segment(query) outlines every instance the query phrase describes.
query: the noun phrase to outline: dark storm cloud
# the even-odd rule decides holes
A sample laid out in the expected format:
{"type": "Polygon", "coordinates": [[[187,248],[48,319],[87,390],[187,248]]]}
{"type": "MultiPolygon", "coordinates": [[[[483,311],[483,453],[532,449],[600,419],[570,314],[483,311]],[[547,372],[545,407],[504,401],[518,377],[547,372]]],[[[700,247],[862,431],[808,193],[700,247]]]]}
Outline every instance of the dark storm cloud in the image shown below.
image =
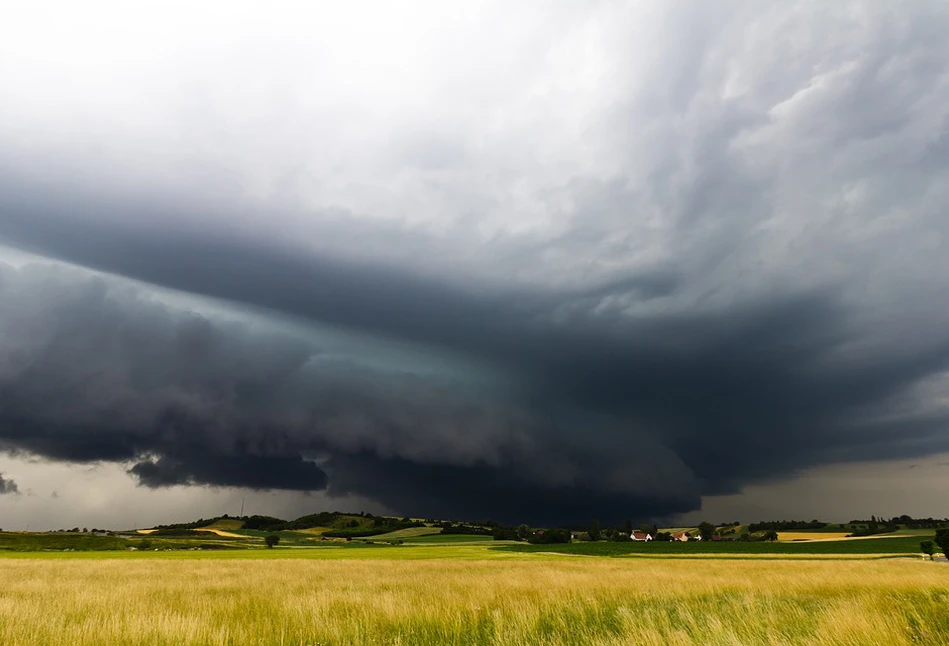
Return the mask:
{"type": "Polygon", "coordinates": [[[697,508],[703,495],[724,494],[821,464],[925,456],[949,450],[949,313],[946,126],[946,9],[935,3],[895,12],[876,5],[739,4],[657,13],[662,38],[651,34],[653,15],[594,13],[585,30],[521,27],[517,55],[460,73],[450,65],[426,71],[421,103],[402,112],[409,90],[380,78],[334,86],[340,103],[314,124],[310,104],[287,92],[276,107],[262,99],[267,145],[241,130],[219,134],[219,123],[259,123],[212,73],[196,81],[235,118],[179,116],[174,100],[134,138],[69,127],[70,143],[34,143],[0,127],[19,148],[0,155],[0,241],[41,255],[98,270],[105,275],[38,265],[0,271],[0,448],[62,460],[122,462],[144,486],[211,485],[314,490],[365,496],[403,513],[542,521],[661,517],[697,508]],[[249,326],[165,302],[128,278],[248,307],[274,325],[249,326]],[[288,316],[321,334],[280,332],[275,321],[288,316]],[[195,151],[162,148],[183,133],[196,137],[195,151]],[[373,103],[350,88],[372,88],[388,100],[373,103]],[[365,334],[340,350],[332,334],[365,334]]]}
{"type": "MultiPolygon", "coordinates": [[[[429,340],[455,352],[489,360],[517,384],[509,393],[473,389],[444,376],[374,369],[322,357],[320,348],[280,336],[261,335],[235,325],[223,325],[143,299],[135,289],[107,279],[85,277],[68,270],[31,266],[3,272],[2,290],[8,357],[0,387],[0,441],[5,448],[71,461],[119,460],[136,462],[129,471],[144,485],[200,484],[315,490],[328,486],[331,494],[360,493],[406,513],[544,520],[666,515],[696,508],[699,494],[734,492],[747,483],[825,462],[928,454],[949,449],[944,416],[891,420],[873,410],[949,364],[949,347],[934,345],[898,354],[832,358],[849,339],[838,296],[831,292],[783,297],[714,314],[669,315],[642,321],[579,316],[557,321],[548,309],[551,296],[505,295],[492,302],[456,296],[461,305],[450,314],[454,328],[429,340]],[[867,423],[854,425],[853,419],[869,414],[867,423]]],[[[293,274],[300,285],[321,284],[330,295],[356,282],[313,271],[293,274]]],[[[417,287],[398,307],[437,307],[446,301],[417,287]]],[[[378,332],[391,312],[374,301],[374,315],[364,327],[378,332]]],[[[424,312],[392,312],[391,336],[399,336],[406,321],[424,312]]],[[[313,315],[312,295],[297,314],[313,315]]]]}
{"type": "Polygon", "coordinates": [[[284,457],[239,455],[226,457],[203,455],[197,455],[193,464],[164,456],[155,460],[144,460],[133,465],[129,471],[144,485],[154,487],[177,485],[206,484],[267,489],[294,489],[306,491],[322,489],[326,486],[325,473],[313,463],[303,460],[300,456],[284,457]]]}
{"type": "Polygon", "coordinates": [[[128,471],[147,487],[188,484],[314,491],[327,487],[326,469],[333,472],[330,493],[341,495],[360,491],[386,504],[405,504],[411,494],[420,513],[442,510],[454,500],[459,507],[491,515],[494,495],[474,500],[471,491],[451,492],[451,483],[466,481],[471,474],[494,481],[495,493],[509,485],[518,492],[512,500],[531,501],[534,517],[554,518],[559,512],[558,496],[577,488],[624,500],[623,509],[651,510],[661,498],[666,508],[689,509],[697,503],[697,491],[688,482],[688,471],[648,436],[624,434],[599,421],[601,448],[620,447],[642,454],[614,459],[576,444],[581,422],[558,416],[550,404],[500,391],[500,385],[468,383],[464,377],[400,365],[370,367],[366,356],[340,357],[334,348],[276,333],[266,334],[235,323],[221,323],[162,304],[123,281],[47,265],[27,265],[19,269],[5,267],[0,275],[3,372],[0,376],[0,449],[74,462],[118,461],[133,463],[128,471]],[[680,478],[675,487],[644,498],[634,485],[633,464],[647,469],[649,462],[664,461],[668,472],[680,478]],[[415,464],[420,472],[411,486],[395,487],[386,473],[398,473],[415,464]],[[433,480],[421,486],[427,477],[445,478],[445,489],[433,480]]]}
{"type": "MultiPolygon", "coordinates": [[[[698,507],[698,498],[671,485],[668,492],[648,490],[641,493],[613,491],[581,476],[568,482],[556,483],[554,477],[545,485],[541,485],[512,468],[501,470],[481,466],[459,467],[442,464],[421,464],[399,459],[382,459],[371,454],[339,455],[328,465],[333,475],[330,494],[362,493],[381,498],[392,508],[408,510],[421,507],[427,517],[454,519],[497,520],[541,525],[558,521],[585,522],[592,518],[601,518],[608,522],[620,522],[627,517],[650,518],[689,511],[698,507]]],[[[646,467],[638,475],[654,475],[646,467]]]]}
{"type": "Polygon", "coordinates": [[[15,481],[9,479],[5,479],[1,473],[0,475],[0,495],[7,494],[14,494],[18,493],[18,487],[15,481]]]}

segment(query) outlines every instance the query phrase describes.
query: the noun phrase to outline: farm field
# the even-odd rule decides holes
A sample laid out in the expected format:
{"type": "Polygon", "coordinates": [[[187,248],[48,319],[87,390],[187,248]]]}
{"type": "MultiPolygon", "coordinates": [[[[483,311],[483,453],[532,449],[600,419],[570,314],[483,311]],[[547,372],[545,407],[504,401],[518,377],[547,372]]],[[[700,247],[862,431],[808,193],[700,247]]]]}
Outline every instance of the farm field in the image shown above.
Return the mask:
{"type": "Polygon", "coordinates": [[[783,541],[814,540],[837,540],[844,539],[848,536],[849,532],[822,532],[800,531],[782,531],[778,533],[778,540],[783,541]]]}
{"type": "Polygon", "coordinates": [[[919,554],[920,536],[887,536],[861,539],[793,541],[783,542],[688,542],[615,542],[577,543],[546,545],[533,545],[521,543],[500,546],[499,549],[523,552],[554,552],[567,554],[601,556],[694,556],[723,555],[746,556],[765,555],[782,556],[827,554],[832,555],[867,554],[919,554]]]}
{"type": "Polygon", "coordinates": [[[370,537],[375,540],[402,540],[432,535],[438,535],[442,529],[433,527],[415,527],[395,531],[370,537]]]}
{"type": "Polygon", "coordinates": [[[268,530],[244,528],[241,520],[224,518],[149,531],[103,532],[0,532],[0,643],[14,646],[116,644],[195,645],[476,644],[839,644],[912,644],[949,643],[949,621],[942,610],[949,599],[949,565],[921,559],[919,540],[933,537],[933,530],[907,530],[861,538],[842,538],[838,530],[785,532],[779,541],[623,542],[578,542],[551,545],[497,540],[482,534],[442,534],[440,526],[408,527],[367,537],[325,539],[321,533],[340,527],[366,527],[366,518],[343,514],[311,519],[334,524],[268,530]],[[264,547],[267,535],[281,538],[275,549],[264,547]]]}
{"type": "Polygon", "coordinates": [[[491,536],[472,534],[436,534],[432,535],[422,535],[404,539],[405,544],[411,544],[428,543],[432,544],[441,543],[469,543],[473,542],[480,543],[489,543],[494,544],[496,543],[491,536]]]}
{"type": "Polygon", "coordinates": [[[577,558],[561,555],[493,550],[477,545],[250,550],[221,554],[185,553],[71,553],[0,558],[0,643],[14,646],[120,644],[190,645],[495,644],[822,644],[933,644],[949,642],[949,566],[916,559],[867,559],[847,561],[577,558]],[[426,559],[405,559],[412,554],[428,553],[426,559]]]}

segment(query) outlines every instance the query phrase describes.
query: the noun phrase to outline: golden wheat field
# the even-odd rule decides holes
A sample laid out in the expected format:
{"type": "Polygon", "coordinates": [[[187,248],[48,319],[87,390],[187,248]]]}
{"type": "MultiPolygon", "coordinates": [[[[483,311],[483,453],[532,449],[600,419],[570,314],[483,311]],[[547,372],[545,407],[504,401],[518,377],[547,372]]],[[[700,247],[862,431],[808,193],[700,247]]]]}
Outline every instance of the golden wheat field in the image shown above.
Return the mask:
{"type": "Polygon", "coordinates": [[[813,540],[840,540],[849,536],[849,532],[803,532],[783,531],[778,533],[778,539],[782,541],[813,540]]]}
{"type": "Polygon", "coordinates": [[[912,560],[862,560],[858,561],[617,559],[567,558],[560,559],[452,561],[277,559],[0,559],[0,644],[7,646],[98,646],[124,644],[175,645],[475,644],[522,645],[551,644],[733,644],[949,644],[949,569],[942,564],[912,560]]]}

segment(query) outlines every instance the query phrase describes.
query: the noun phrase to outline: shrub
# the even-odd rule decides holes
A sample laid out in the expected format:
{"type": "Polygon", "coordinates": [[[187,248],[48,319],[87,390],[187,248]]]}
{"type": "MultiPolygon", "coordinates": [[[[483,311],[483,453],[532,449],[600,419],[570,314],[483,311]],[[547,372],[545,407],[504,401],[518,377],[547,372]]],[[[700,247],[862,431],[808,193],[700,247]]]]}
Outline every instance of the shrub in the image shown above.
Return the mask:
{"type": "Polygon", "coordinates": [[[935,534],[934,543],[938,545],[943,554],[949,557],[949,529],[938,529],[935,534]]]}

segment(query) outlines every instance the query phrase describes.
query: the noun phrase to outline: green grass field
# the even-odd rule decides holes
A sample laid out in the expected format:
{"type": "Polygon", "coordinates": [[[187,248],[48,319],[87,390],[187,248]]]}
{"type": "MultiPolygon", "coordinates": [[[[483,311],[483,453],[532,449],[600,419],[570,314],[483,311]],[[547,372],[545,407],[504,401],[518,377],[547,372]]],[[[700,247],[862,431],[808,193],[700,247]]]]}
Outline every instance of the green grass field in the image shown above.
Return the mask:
{"type": "Polygon", "coordinates": [[[431,535],[422,535],[403,539],[406,544],[433,543],[472,543],[470,542],[482,543],[486,542],[491,543],[495,542],[491,536],[467,534],[433,534],[431,535]]]}
{"type": "Polygon", "coordinates": [[[65,532],[46,533],[0,532],[0,551],[35,552],[73,550],[85,551],[112,550],[126,549],[130,543],[125,538],[110,536],[94,536],[90,534],[77,534],[65,532]]]}
{"type": "Polygon", "coordinates": [[[370,537],[375,540],[403,540],[417,538],[423,536],[435,535],[441,533],[441,528],[437,527],[413,527],[370,537]]]}
{"type": "Polygon", "coordinates": [[[726,554],[731,555],[783,555],[824,554],[919,554],[919,544],[924,535],[817,542],[753,542],[749,543],[735,542],[613,542],[575,543],[556,545],[532,545],[520,543],[502,546],[497,549],[521,552],[553,552],[567,554],[603,556],[631,556],[674,555],[681,556],[726,554]]]}
{"type": "Polygon", "coordinates": [[[221,518],[205,526],[211,528],[229,531],[243,528],[244,523],[242,520],[231,518],[221,518]]]}
{"type": "Polygon", "coordinates": [[[261,546],[266,536],[273,535],[279,536],[281,545],[313,545],[319,543],[321,537],[316,534],[300,531],[263,531],[257,530],[237,529],[232,532],[253,540],[261,546]]]}
{"type": "Polygon", "coordinates": [[[526,553],[543,552],[595,556],[684,556],[721,555],[744,556],[786,556],[813,554],[919,554],[919,540],[932,537],[932,532],[921,531],[908,534],[855,540],[766,542],[651,542],[647,543],[633,542],[583,542],[560,545],[531,545],[524,543],[496,543],[490,536],[430,533],[433,528],[412,528],[384,535],[355,539],[349,543],[341,541],[323,541],[319,536],[299,531],[266,532],[254,530],[228,530],[241,535],[241,538],[219,536],[212,534],[173,536],[142,535],[94,536],[89,534],[0,532],[0,552],[119,551],[134,547],[140,550],[181,550],[195,548],[257,551],[264,548],[264,538],[274,533],[280,537],[279,550],[290,548],[303,549],[307,548],[330,549],[361,546],[368,542],[378,545],[397,540],[404,543],[397,548],[409,549],[427,545],[450,545],[479,544],[495,549],[526,553]]]}

